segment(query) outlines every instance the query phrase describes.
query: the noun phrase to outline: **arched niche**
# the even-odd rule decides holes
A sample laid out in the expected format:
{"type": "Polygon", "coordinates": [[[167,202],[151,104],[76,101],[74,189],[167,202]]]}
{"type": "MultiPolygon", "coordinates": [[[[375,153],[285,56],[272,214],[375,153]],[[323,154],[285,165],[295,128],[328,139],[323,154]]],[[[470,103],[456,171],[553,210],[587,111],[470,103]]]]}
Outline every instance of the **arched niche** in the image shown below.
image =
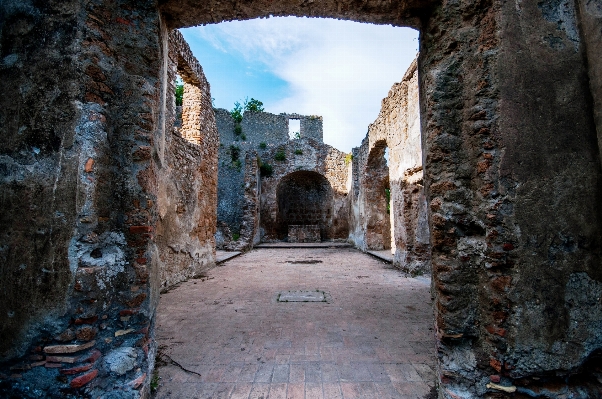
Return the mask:
{"type": "Polygon", "coordinates": [[[333,190],[327,179],[319,173],[311,171],[297,171],[284,176],[279,183],[277,189],[277,204],[278,208],[277,221],[278,236],[281,240],[287,237],[289,225],[318,225],[320,229],[320,235],[322,240],[331,238],[331,232],[333,208],[333,190]]]}

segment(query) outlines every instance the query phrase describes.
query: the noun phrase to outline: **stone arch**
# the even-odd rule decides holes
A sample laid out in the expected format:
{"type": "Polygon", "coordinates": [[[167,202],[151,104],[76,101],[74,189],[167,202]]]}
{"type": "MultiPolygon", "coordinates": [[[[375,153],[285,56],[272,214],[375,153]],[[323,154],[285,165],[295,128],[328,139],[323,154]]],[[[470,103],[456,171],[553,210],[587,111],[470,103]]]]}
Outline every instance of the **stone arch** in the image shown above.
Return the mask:
{"type": "Polygon", "coordinates": [[[277,227],[279,238],[283,239],[287,237],[289,225],[299,225],[303,226],[314,225],[319,226],[321,240],[330,239],[332,234],[331,229],[333,214],[333,190],[327,178],[321,174],[313,171],[297,171],[284,176],[278,184],[276,192],[277,204],[277,227]]]}

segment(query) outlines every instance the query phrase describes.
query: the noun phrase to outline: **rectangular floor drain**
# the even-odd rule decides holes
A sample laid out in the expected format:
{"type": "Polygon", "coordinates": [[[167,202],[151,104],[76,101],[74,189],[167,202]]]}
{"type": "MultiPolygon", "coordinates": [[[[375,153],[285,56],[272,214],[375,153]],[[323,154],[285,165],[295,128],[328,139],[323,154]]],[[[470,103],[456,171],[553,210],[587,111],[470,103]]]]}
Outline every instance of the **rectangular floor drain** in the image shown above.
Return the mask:
{"type": "Polygon", "coordinates": [[[277,301],[280,302],[326,302],[326,295],[324,291],[315,290],[317,291],[284,291],[279,293],[277,301]]]}

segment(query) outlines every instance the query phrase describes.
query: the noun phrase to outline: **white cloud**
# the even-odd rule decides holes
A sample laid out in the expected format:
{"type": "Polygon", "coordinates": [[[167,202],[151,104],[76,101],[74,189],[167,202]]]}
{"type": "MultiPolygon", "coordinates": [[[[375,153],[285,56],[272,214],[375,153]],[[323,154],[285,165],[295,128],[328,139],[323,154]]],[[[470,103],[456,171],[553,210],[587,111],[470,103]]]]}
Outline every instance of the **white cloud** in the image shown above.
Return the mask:
{"type": "Polygon", "coordinates": [[[289,83],[291,91],[287,97],[275,103],[265,103],[266,110],[275,113],[285,112],[322,115],[324,119],[324,141],[344,151],[350,151],[351,147],[359,145],[366,133],[368,125],[374,121],[378,114],[382,98],[386,96],[393,83],[400,81],[418,50],[417,32],[410,29],[334,20],[286,17],[229,22],[197,28],[197,34],[220,51],[239,53],[248,62],[262,64],[275,75],[289,83]]]}

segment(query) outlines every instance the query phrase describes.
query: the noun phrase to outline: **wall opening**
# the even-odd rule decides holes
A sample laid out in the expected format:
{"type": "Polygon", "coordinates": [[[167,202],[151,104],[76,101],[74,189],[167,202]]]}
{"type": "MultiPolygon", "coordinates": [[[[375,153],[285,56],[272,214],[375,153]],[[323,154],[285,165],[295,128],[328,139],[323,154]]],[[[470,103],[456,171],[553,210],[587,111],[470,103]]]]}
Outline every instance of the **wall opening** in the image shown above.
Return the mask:
{"type": "Polygon", "coordinates": [[[365,216],[366,218],[366,246],[368,250],[383,250],[391,248],[391,228],[390,205],[390,188],[388,159],[388,148],[384,140],[378,142],[370,152],[368,158],[366,170],[366,184],[365,188],[366,202],[365,216]]]}
{"type": "Polygon", "coordinates": [[[283,177],[277,188],[277,204],[278,208],[277,227],[279,239],[287,239],[289,225],[299,225],[304,226],[315,225],[319,226],[321,240],[330,239],[330,226],[332,221],[333,205],[333,191],[331,185],[325,177],[317,172],[305,171],[298,171],[283,177]]]}
{"type": "Polygon", "coordinates": [[[294,139],[299,139],[300,137],[301,121],[298,119],[289,119],[289,139],[293,140],[294,139]]]}

